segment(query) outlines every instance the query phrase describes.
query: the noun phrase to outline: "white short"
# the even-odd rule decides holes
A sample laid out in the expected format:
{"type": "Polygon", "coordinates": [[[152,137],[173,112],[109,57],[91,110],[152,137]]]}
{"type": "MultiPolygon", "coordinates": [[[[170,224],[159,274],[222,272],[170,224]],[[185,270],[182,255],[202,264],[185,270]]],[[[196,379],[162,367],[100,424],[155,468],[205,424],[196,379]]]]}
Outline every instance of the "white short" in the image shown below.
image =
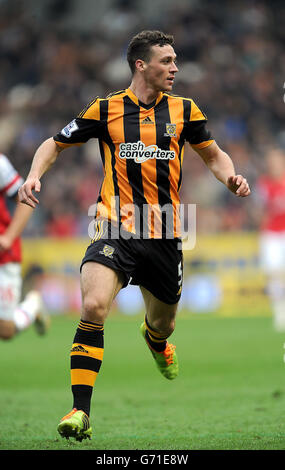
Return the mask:
{"type": "Polygon", "coordinates": [[[21,269],[21,265],[18,263],[8,263],[0,266],[0,319],[7,320],[12,320],[13,318],[14,312],[20,301],[21,297],[22,282],[21,269]]]}
{"type": "Polygon", "coordinates": [[[260,237],[260,255],[261,267],[265,272],[269,274],[278,273],[285,273],[285,232],[264,232],[260,237]]]}

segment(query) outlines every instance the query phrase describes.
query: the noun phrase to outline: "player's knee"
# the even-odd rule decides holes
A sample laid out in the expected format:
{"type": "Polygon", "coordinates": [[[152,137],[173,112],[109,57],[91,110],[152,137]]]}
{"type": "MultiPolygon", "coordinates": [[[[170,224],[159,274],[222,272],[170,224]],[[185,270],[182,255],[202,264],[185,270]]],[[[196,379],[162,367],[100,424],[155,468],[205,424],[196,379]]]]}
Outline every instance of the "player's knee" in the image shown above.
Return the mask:
{"type": "Polygon", "coordinates": [[[100,297],[91,297],[83,299],[82,308],[82,319],[86,321],[104,323],[106,317],[108,313],[108,309],[103,299],[100,299],[100,297]]]}
{"type": "Polygon", "coordinates": [[[15,334],[15,328],[14,324],[11,323],[13,322],[8,322],[4,320],[0,320],[0,339],[4,340],[8,340],[13,338],[15,334]]]}

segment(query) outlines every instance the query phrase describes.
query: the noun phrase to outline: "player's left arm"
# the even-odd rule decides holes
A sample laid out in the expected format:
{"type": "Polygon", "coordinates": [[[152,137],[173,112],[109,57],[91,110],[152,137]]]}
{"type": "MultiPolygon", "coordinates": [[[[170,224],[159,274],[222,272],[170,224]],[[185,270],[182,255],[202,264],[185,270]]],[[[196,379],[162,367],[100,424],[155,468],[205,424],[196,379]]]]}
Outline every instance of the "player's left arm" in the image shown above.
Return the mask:
{"type": "Polygon", "coordinates": [[[239,174],[237,176],[236,174],[233,162],[229,155],[220,148],[214,140],[210,145],[203,148],[193,148],[200,156],[208,167],[218,180],[225,184],[229,190],[239,197],[245,197],[251,194],[249,185],[245,177],[239,174]]]}
{"type": "Polygon", "coordinates": [[[0,235],[0,251],[4,251],[10,249],[15,239],[19,237],[22,233],[30,218],[33,212],[33,208],[27,205],[21,204],[19,200],[18,196],[15,196],[16,202],[16,207],[11,221],[9,225],[4,233],[0,235]]]}

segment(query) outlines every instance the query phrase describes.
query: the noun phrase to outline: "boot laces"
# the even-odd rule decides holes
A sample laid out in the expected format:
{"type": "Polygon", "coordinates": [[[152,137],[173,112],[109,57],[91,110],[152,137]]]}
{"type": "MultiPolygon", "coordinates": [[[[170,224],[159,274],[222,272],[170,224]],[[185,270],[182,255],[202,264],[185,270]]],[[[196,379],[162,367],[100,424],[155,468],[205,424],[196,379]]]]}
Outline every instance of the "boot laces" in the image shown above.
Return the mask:
{"type": "Polygon", "coordinates": [[[71,417],[71,416],[78,411],[76,408],[73,408],[67,415],[63,417],[61,421],[62,421],[71,417]]]}
{"type": "Polygon", "coordinates": [[[174,350],[175,352],[176,347],[175,345],[167,343],[167,345],[164,351],[163,350],[163,355],[164,355],[167,365],[169,365],[173,364],[174,361],[173,360],[174,350]]]}

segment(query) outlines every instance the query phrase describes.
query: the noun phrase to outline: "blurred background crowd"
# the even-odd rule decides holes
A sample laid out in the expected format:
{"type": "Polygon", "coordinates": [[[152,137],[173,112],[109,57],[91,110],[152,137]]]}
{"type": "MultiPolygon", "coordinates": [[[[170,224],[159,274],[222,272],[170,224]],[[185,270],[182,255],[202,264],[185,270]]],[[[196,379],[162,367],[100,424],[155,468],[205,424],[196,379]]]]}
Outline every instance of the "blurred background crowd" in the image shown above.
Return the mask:
{"type": "MultiPolygon", "coordinates": [[[[265,156],[269,149],[276,146],[285,150],[284,120],[285,116],[284,90],[285,64],[285,5],[283,1],[249,1],[143,0],[50,0],[34,1],[0,0],[0,150],[8,156],[24,178],[28,173],[35,150],[43,140],[55,134],[76,116],[88,102],[96,96],[104,97],[110,93],[127,87],[131,81],[126,58],[126,48],[131,37],[142,29],[160,29],[174,35],[179,69],[173,91],[177,94],[193,98],[210,119],[208,126],[218,143],[233,159],[238,173],[245,175],[253,188],[264,169],[265,156]]],[[[28,236],[86,236],[89,222],[88,207],[96,202],[102,178],[102,170],[98,146],[95,140],[81,147],[74,147],[61,154],[57,163],[44,178],[40,205],[26,231],[28,236]]],[[[254,197],[242,203],[213,178],[199,157],[188,145],[185,152],[181,199],[185,203],[197,204],[197,227],[200,232],[255,230],[259,224],[254,197]]]]}

